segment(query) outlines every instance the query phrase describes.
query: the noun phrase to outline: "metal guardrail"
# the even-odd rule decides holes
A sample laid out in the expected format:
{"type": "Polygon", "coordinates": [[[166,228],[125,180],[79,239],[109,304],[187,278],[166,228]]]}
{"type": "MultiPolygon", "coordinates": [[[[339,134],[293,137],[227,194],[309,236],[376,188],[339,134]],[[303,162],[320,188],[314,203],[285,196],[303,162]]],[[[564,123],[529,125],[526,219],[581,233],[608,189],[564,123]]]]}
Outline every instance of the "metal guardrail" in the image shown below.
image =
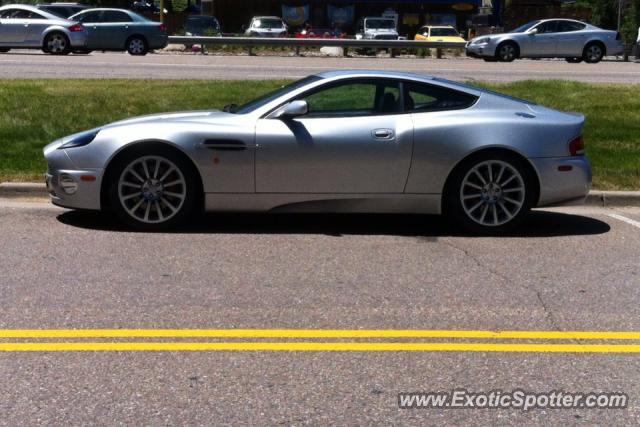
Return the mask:
{"type": "Polygon", "coordinates": [[[258,46],[280,46],[303,47],[326,47],[361,48],[414,49],[426,48],[445,49],[464,49],[467,42],[434,42],[407,40],[385,40],[341,39],[314,39],[280,38],[242,37],[203,37],[181,36],[169,36],[169,43],[180,44],[232,45],[236,45],[249,47],[258,46]]]}

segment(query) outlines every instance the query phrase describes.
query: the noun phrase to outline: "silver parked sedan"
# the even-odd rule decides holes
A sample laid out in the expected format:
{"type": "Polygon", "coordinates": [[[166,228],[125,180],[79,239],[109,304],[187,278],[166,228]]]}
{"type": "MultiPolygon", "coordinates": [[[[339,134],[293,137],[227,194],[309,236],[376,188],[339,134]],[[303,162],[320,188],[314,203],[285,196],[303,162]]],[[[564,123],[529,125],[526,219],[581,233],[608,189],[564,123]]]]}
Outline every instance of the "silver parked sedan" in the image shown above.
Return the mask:
{"type": "Polygon", "coordinates": [[[165,25],[159,22],[152,21],[136,13],[122,9],[115,9],[101,8],[99,9],[88,9],[74,15],[70,19],[82,23],[89,33],[87,50],[102,50],[125,51],[132,55],[146,55],[150,50],[161,49],[167,46],[168,38],[165,25]]]}
{"type": "Polygon", "coordinates": [[[84,27],[76,22],[62,18],[49,12],[25,5],[7,5],[0,8],[0,52],[6,52],[14,48],[29,48],[42,49],[45,53],[58,54],[67,54],[74,50],[86,48],[87,32],[84,27]]]}
{"type": "Polygon", "coordinates": [[[487,61],[498,61],[509,62],[519,58],[564,58],[569,62],[578,62],[597,63],[606,55],[620,55],[624,49],[620,34],[615,31],[605,30],[583,22],[567,19],[548,19],[534,21],[503,34],[495,34],[476,37],[467,43],[466,50],[468,56],[483,58],[487,61]]]}
{"type": "Polygon", "coordinates": [[[241,106],[228,105],[223,111],[201,111],[160,114],[128,119],[66,137],[47,145],[44,152],[48,165],[46,181],[53,203],[62,207],[112,211],[127,225],[148,229],[176,225],[202,207],[208,211],[313,212],[445,213],[467,228],[477,232],[500,232],[519,224],[532,207],[584,202],[592,178],[581,137],[584,118],[581,114],[559,112],[539,105],[462,84],[423,75],[383,71],[330,71],[304,78],[241,106]]]}

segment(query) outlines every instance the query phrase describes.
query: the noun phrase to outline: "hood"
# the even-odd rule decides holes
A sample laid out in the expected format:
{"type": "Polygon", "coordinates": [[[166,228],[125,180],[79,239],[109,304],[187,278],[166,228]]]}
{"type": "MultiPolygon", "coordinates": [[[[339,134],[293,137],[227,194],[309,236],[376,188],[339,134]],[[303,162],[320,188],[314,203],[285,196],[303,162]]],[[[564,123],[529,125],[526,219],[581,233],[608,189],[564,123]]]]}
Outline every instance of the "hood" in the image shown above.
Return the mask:
{"type": "Polygon", "coordinates": [[[216,110],[208,110],[206,111],[190,111],[180,112],[164,113],[140,116],[111,123],[102,127],[103,128],[113,127],[134,124],[156,122],[166,123],[169,122],[200,122],[204,120],[210,121],[210,119],[221,118],[227,118],[232,114],[216,110]]]}

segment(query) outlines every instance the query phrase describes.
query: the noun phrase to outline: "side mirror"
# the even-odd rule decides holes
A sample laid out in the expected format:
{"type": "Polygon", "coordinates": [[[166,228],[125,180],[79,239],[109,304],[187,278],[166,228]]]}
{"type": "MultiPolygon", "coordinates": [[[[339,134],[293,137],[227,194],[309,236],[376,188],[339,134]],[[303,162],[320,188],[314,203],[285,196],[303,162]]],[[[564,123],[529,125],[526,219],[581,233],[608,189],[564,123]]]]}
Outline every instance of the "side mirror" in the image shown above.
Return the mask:
{"type": "Polygon", "coordinates": [[[539,29],[536,28],[532,29],[529,33],[530,35],[534,35],[538,34],[538,30],[539,29]]]}
{"type": "Polygon", "coordinates": [[[295,100],[285,105],[275,112],[272,116],[272,118],[278,119],[293,118],[305,115],[308,113],[308,105],[306,101],[302,100],[295,100]]]}

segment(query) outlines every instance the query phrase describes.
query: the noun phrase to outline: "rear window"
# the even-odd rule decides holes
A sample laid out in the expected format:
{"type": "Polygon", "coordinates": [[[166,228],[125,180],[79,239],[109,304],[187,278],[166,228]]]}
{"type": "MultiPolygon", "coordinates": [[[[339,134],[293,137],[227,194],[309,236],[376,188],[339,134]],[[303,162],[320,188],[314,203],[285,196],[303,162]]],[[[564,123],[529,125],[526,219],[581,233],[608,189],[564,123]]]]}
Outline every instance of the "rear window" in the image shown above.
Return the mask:
{"type": "Polygon", "coordinates": [[[405,82],[405,99],[406,111],[411,112],[425,112],[451,110],[468,108],[476,102],[477,97],[469,94],[437,86],[412,82],[405,82]]]}

